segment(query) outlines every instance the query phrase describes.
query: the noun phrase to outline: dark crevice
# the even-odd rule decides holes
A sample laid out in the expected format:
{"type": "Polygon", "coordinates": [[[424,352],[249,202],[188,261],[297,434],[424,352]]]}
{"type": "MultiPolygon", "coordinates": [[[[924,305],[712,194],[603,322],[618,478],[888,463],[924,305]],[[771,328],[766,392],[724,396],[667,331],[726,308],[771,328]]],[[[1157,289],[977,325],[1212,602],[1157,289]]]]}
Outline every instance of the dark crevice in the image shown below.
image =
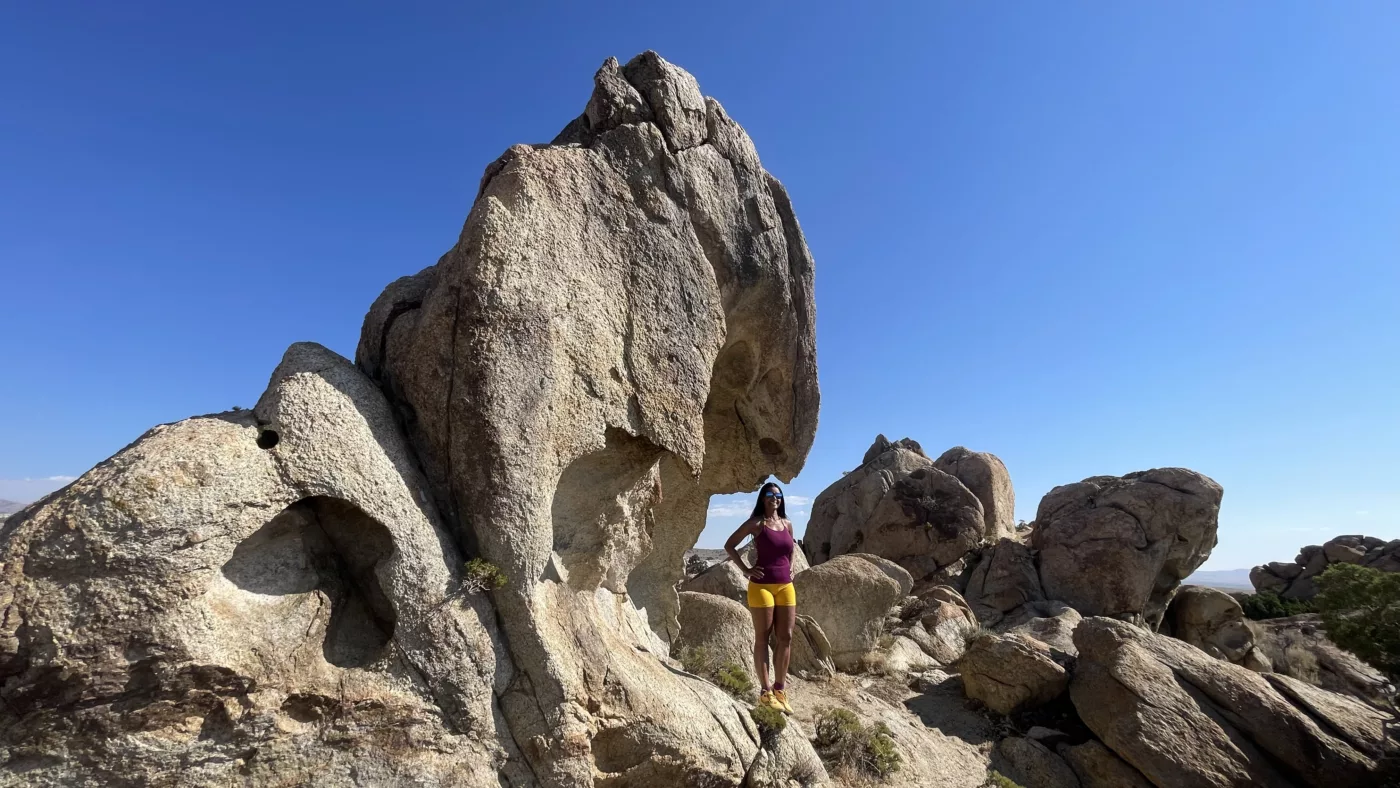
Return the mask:
{"type": "Polygon", "coordinates": [[[402,314],[421,308],[422,304],[421,299],[397,303],[391,308],[390,313],[386,317],[380,333],[377,364],[382,372],[387,365],[387,343],[394,323],[402,314]]]}

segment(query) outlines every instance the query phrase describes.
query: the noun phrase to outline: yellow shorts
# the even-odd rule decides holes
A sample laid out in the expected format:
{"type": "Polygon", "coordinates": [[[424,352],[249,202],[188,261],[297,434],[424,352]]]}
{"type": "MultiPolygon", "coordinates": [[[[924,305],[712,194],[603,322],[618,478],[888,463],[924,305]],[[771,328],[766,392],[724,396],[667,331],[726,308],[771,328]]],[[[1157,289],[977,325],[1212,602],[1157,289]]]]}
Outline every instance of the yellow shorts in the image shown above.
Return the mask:
{"type": "Polygon", "coordinates": [[[749,582],[747,592],[747,600],[749,608],[769,608],[777,606],[788,607],[795,607],[796,603],[795,589],[792,583],[768,584],[749,582]]]}

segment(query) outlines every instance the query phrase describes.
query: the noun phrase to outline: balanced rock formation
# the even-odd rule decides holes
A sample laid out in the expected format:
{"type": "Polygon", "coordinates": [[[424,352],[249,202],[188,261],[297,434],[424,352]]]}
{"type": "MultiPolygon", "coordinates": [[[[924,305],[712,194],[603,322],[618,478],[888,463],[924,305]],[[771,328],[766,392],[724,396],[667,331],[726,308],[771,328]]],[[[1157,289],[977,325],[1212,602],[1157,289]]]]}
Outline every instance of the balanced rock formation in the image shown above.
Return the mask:
{"type": "Polygon", "coordinates": [[[1108,618],[1087,618],[1075,629],[1074,639],[1079,651],[1069,694],[1082,720],[1104,744],[1157,785],[1226,787],[1299,785],[1336,788],[1376,785],[1378,760],[1396,744],[1384,739],[1384,726],[1395,721],[1359,701],[1272,674],[1267,677],[1211,657],[1189,644],[1108,618]]]}
{"type": "Polygon", "coordinates": [[[1145,624],[1155,630],[1180,582],[1204,562],[1215,545],[1222,488],[1206,476],[1183,468],[1164,468],[1128,474],[1122,477],[1100,476],[1052,489],[1040,502],[1030,544],[1038,553],[1039,578],[1046,598],[1064,601],[1085,616],[1108,616],[1145,624]]]}
{"type": "Polygon", "coordinates": [[[1234,597],[1212,588],[1193,586],[1182,586],[1172,601],[1159,631],[1188,643],[1215,657],[1234,663],[1248,666],[1265,667],[1269,662],[1256,647],[1254,633],[1246,619],[1240,604],[1234,597]]]}
{"type": "Polygon", "coordinates": [[[155,430],[62,492],[6,522],[0,537],[0,724],[6,731],[6,767],[34,785],[116,783],[146,773],[155,782],[338,782],[542,786],[742,784],[759,759],[761,740],[746,712],[719,690],[668,665],[666,641],[676,636],[681,558],[702,530],[710,494],[753,490],[769,475],[788,480],[802,468],[818,420],[812,262],[785,191],[762,167],[748,135],[687,74],[650,51],[625,64],[604,63],[584,112],[550,145],[514,146],[488,168],[457,244],[437,264],[390,284],[366,315],[354,367],[321,349],[294,346],[256,410],[201,418],[155,430]],[[465,556],[481,557],[507,578],[488,598],[461,581],[465,556]]]}
{"type": "Polygon", "coordinates": [[[1318,591],[1313,579],[1333,563],[1354,564],[1389,572],[1400,572],[1400,539],[1387,542],[1379,538],[1359,535],[1338,536],[1322,545],[1310,545],[1303,548],[1293,562],[1276,562],[1254,567],[1249,574],[1257,593],[1270,592],[1287,598],[1304,600],[1313,598],[1318,591]]]}
{"type": "Polygon", "coordinates": [[[390,393],[434,492],[463,540],[519,581],[494,594],[513,660],[523,677],[502,701],[516,739],[535,743],[526,754],[544,782],[576,784],[619,767],[633,779],[672,780],[654,769],[677,740],[697,743],[697,762],[723,764],[733,739],[706,710],[687,711],[678,687],[655,658],[649,627],[665,638],[676,634],[676,591],[682,556],[703,529],[709,495],[753,490],[771,474],[788,481],[800,468],[811,444],[817,416],[811,260],[783,187],[763,170],[749,138],[716,101],[702,96],[693,77],[650,52],[627,63],[605,62],[585,112],[549,146],[515,146],[488,168],[458,244],[433,267],[390,286],[374,304],[364,326],[357,361],[390,393]],[[615,757],[625,739],[629,751],[650,748],[646,764],[615,757]]]}
{"type": "Polygon", "coordinates": [[[1015,535],[1015,496],[1010,476],[1003,462],[993,454],[982,452],[974,452],[959,446],[948,450],[934,461],[935,468],[955,477],[977,497],[983,506],[987,540],[991,541],[1015,535]]]}
{"type": "Polygon", "coordinates": [[[987,522],[981,501],[956,477],[941,470],[911,441],[889,442],[880,436],[867,454],[867,461],[817,495],[803,540],[810,561],[814,566],[839,555],[856,552],[869,553],[891,559],[909,571],[916,583],[939,583],[959,573],[966,553],[987,541],[987,522]]]}

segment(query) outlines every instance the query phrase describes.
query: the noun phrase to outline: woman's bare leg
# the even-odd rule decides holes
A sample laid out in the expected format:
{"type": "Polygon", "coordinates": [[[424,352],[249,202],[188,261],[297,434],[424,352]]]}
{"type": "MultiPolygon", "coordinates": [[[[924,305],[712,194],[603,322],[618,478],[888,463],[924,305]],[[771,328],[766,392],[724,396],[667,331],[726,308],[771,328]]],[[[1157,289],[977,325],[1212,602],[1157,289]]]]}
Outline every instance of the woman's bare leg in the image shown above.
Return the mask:
{"type": "Polygon", "coordinates": [[[796,608],[791,606],[780,606],[774,608],[774,620],[772,630],[774,675],[775,685],[785,685],[790,660],[792,635],[796,617],[796,608]]]}
{"type": "Polygon", "coordinates": [[[755,636],[754,648],[753,653],[755,670],[762,689],[766,690],[771,688],[768,670],[768,643],[770,634],[773,628],[774,614],[774,607],[765,608],[750,608],[753,619],[755,636]]]}

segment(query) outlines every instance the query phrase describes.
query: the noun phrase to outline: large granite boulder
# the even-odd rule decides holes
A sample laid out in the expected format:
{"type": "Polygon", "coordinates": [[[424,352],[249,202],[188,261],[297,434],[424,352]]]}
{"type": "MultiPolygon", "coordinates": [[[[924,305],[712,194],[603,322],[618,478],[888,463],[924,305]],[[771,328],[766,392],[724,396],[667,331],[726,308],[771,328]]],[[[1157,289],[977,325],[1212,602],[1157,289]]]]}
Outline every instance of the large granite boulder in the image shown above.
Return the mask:
{"type": "Polygon", "coordinates": [[[989,541],[1015,536],[1015,496],[1010,476],[1003,462],[993,454],[982,452],[974,452],[959,446],[946,451],[934,461],[934,467],[956,478],[977,497],[983,506],[986,537],[989,541]]]}
{"type": "Polygon", "coordinates": [[[1199,648],[1212,656],[1240,665],[1255,647],[1255,638],[1238,601],[1230,595],[1212,588],[1196,586],[1182,586],[1170,604],[1160,630],[1164,634],[1170,635],[1199,648]]]}
{"type": "Polygon", "coordinates": [[[693,77],[650,52],[627,63],[605,62],[585,112],[548,146],[514,146],[488,168],[459,241],[435,266],[390,286],[374,304],[364,326],[356,360],[390,394],[437,499],[462,539],[519,581],[494,595],[513,661],[523,676],[503,698],[505,716],[542,782],[590,785],[599,771],[633,783],[730,778],[750,756],[709,712],[695,707],[652,652],[678,631],[676,585],[682,574],[681,557],[702,531],[710,495],[752,490],[770,474],[787,481],[801,468],[814,435],[818,406],[811,260],[783,186],[762,169],[751,140],[715,100],[703,97],[693,77]]]}
{"type": "Polygon", "coordinates": [[[301,783],[321,785],[404,781],[486,787],[531,780],[495,701],[517,679],[486,594],[463,590],[463,558],[450,537],[381,392],[346,360],[319,346],[291,346],[256,407],[159,426],[64,489],[7,522],[0,536],[0,728],[5,729],[0,783],[36,786],[301,783]]]}
{"type": "Polygon", "coordinates": [[[856,552],[875,554],[894,561],[909,571],[916,583],[938,583],[959,572],[964,555],[987,540],[987,525],[981,501],[955,477],[940,470],[911,442],[890,443],[881,437],[871,449],[884,448],[857,469],[843,476],[816,497],[803,539],[810,563],[815,566],[838,555],[856,552]]]}
{"type": "Polygon", "coordinates": [[[1335,788],[1376,785],[1377,759],[1395,743],[1384,744],[1381,731],[1387,716],[1350,698],[1271,675],[1267,677],[1214,658],[1186,643],[1122,622],[1104,618],[1087,618],[1076,628],[1074,637],[1079,653],[1069,693],[1082,720],[1102,742],[1158,786],[1328,786],[1335,788]]]}
{"type": "Polygon", "coordinates": [[[964,690],[969,698],[977,699],[994,711],[1005,715],[1042,705],[1059,696],[1067,688],[1069,676],[1064,666],[1055,660],[1048,645],[1021,634],[1000,635],[985,634],[972,641],[956,666],[962,675],[964,690]]]}
{"type": "Polygon", "coordinates": [[[1306,600],[1314,597],[1318,589],[1313,579],[1335,563],[1350,563],[1389,572],[1400,572],[1400,539],[1387,542],[1381,538],[1361,535],[1342,535],[1320,545],[1310,545],[1303,548],[1293,562],[1273,562],[1252,568],[1250,579],[1257,592],[1272,592],[1290,599],[1306,600]]]}
{"type": "Polygon", "coordinates": [[[747,593],[748,579],[734,562],[726,560],[715,564],[683,582],[679,587],[679,591],[711,594],[726,597],[742,604],[747,604],[747,593]]]}
{"type": "Polygon", "coordinates": [[[1145,624],[1155,630],[1180,582],[1203,563],[1215,545],[1222,488],[1211,479],[1186,468],[1163,468],[1114,477],[1102,476],[1055,488],[1040,501],[1030,545],[1038,552],[1039,577],[1046,597],[1066,602],[1085,616],[1108,616],[1145,624]]]}
{"type": "Polygon", "coordinates": [[[717,667],[729,661],[735,663],[752,676],[754,668],[754,626],[748,609],[733,600],[717,595],[693,592],[681,592],[679,616],[680,632],[671,644],[671,655],[681,660],[689,649],[702,649],[711,663],[717,667]]]}
{"type": "Polygon", "coordinates": [[[794,579],[799,611],[816,622],[830,643],[832,660],[839,669],[851,671],[866,667],[879,649],[880,638],[885,632],[884,616],[909,590],[907,573],[901,578],[893,575],[898,568],[871,556],[853,554],[836,557],[798,574],[794,579]]]}

